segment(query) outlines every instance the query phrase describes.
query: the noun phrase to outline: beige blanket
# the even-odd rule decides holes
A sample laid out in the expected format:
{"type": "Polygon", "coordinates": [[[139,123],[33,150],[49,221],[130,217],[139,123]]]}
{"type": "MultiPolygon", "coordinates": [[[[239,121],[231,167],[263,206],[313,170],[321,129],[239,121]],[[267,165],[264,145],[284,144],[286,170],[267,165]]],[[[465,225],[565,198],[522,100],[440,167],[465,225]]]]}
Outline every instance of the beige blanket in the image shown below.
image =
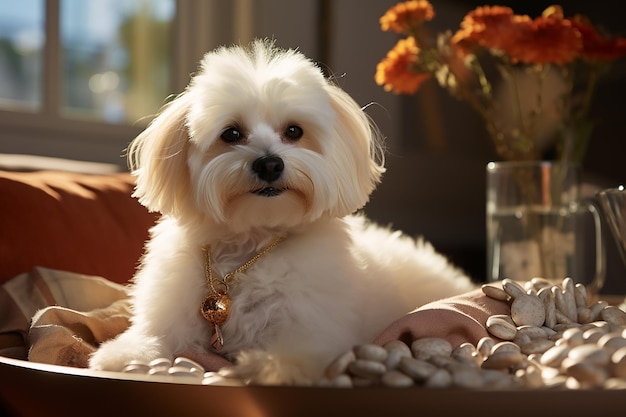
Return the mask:
{"type": "MultiPolygon", "coordinates": [[[[130,314],[126,288],[103,278],[43,268],[35,268],[31,271],[17,276],[0,287],[0,355],[43,363],[86,368],[89,356],[100,343],[120,333],[128,326],[130,314]]],[[[430,336],[446,338],[455,346],[465,342],[477,343],[480,338],[488,335],[485,326],[486,319],[493,314],[509,314],[508,304],[485,297],[479,289],[469,293],[425,305],[392,323],[372,341],[379,344],[398,339],[408,343],[418,338],[430,336]]],[[[231,363],[215,353],[186,351],[177,353],[198,361],[209,371],[214,371],[231,363]]]]}

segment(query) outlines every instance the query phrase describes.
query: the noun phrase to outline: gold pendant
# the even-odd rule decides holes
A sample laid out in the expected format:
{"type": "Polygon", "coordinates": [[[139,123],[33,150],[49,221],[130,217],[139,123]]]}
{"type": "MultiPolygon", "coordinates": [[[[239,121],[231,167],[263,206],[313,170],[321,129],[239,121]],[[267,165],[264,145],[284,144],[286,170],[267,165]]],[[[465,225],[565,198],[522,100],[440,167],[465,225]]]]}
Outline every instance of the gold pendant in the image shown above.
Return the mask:
{"type": "Polygon", "coordinates": [[[220,350],[223,346],[224,341],[220,326],[214,325],[214,329],[213,333],[211,337],[210,343],[213,348],[217,350],[220,350]]]}
{"type": "Polygon", "coordinates": [[[232,301],[230,296],[225,293],[218,293],[216,294],[208,294],[204,299],[201,305],[200,311],[203,317],[213,325],[218,327],[223,325],[227,319],[232,301]]]}

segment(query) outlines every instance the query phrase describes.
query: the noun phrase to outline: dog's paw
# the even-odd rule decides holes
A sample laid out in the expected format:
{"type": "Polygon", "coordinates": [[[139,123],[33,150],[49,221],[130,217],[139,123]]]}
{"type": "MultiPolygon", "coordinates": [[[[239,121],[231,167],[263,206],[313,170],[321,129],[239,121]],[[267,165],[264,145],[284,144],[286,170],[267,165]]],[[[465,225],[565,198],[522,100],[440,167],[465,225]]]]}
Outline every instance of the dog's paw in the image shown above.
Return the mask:
{"type": "Polygon", "coordinates": [[[317,375],[317,371],[306,360],[289,357],[284,357],[263,351],[255,351],[242,352],[238,356],[235,365],[220,369],[219,374],[224,377],[238,379],[246,384],[259,385],[289,385],[308,386],[313,384],[322,375],[317,375]]]}
{"type": "Polygon", "coordinates": [[[103,343],[91,356],[89,360],[89,368],[94,370],[121,371],[130,362],[135,360],[147,363],[156,358],[167,356],[162,350],[156,338],[149,337],[139,338],[132,337],[126,334],[122,334],[117,338],[103,343]]]}

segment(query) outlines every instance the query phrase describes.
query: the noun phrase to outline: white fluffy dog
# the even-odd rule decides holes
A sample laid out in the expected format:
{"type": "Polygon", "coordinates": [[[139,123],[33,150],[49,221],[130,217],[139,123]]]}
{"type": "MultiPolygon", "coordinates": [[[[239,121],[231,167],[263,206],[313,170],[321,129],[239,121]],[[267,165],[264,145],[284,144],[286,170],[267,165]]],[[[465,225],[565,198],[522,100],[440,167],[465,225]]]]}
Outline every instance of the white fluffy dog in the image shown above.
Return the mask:
{"type": "Polygon", "coordinates": [[[153,230],[140,268],[130,289],[134,308],[130,327],[116,338],[102,344],[89,360],[91,369],[119,370],[130,361],[171,357],[187,349],[214,350],[235,362],[230,372],[248,382],[259,384],[302,384],[319,379],[330,361],[355,345],[368,342],[396,318],[427,302],[468,291],[476,286],[427,243],[376,226],[353,214],[365,205],[383,173],[378,135],[369,118],[349,95],[326,79],[319,68],[297,51],[279,49],[270,41],[255,41],[250,48],[224,47],[206,55],[186,91],[171,102],[129,148],[130,161],[137,180],[136,195],[148,209],[164,214],[153,230]]]}

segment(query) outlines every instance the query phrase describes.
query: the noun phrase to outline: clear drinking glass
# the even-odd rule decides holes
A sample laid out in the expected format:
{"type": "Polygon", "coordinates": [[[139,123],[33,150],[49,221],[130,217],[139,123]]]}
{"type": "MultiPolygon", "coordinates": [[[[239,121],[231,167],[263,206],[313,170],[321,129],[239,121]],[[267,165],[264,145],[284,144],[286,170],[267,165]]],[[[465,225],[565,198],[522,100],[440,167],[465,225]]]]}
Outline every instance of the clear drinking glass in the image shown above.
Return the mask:
{"type": "Polygon", "coordinates": [[[623,185],[619,187],[606,189],[597,194],[603,214],[607,222],[612,235],[615,239],[621,258],[626,268],[626,190],[623,185]]]}
{"type": "Polygon", "coordinates": [[[552,279],[560,283],[565,277],[571,277],[575,282],[584,284],[589,292],[598,293],[603,286],[606,266],[600,217],[592,199],[580,199],[580,168],[576,165],[545,161],[492,162],[487,165],[487,187],[486,216],[488,255],[488,280],[494,281],[506,278],[523,281],[536,277],[552,279]],[[590,273],[586,267],[595,256],[595,267],[590,273]],[[593,224],[594,233],[589,233],[589,223],[593,224]]]}

